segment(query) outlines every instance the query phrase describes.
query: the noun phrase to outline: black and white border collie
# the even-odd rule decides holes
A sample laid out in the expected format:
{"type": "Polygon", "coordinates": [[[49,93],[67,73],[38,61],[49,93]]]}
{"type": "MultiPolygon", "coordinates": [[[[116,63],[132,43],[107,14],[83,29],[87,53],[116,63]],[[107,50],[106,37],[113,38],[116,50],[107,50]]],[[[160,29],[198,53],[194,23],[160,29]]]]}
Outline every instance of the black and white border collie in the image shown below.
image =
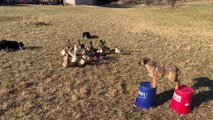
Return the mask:
{"type": "Polygon", "coordinates": [[[1,40],[0,43],[0,50],[10,50],[14,51],[21,50],[25,48],[23,43],[22,42],[12,41],[5,40],[1,40]]]}
{"type": "Polygon", "coordinates": [[[83,39],[90,39],[91,37],[90,33],[88,32],[83,32],[82,37],[83,35],[83,39]]]}

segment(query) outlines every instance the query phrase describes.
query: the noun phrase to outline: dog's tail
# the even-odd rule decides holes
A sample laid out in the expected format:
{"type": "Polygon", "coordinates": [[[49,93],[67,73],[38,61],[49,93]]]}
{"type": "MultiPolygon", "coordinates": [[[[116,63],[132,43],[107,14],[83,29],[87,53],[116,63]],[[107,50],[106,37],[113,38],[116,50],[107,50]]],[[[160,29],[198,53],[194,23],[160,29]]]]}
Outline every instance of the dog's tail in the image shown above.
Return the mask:
{"type": "Polygon", "coordinates": [[[180,69],[176,67],[175,67],[176,79],[175,81],[179,81],[180,69]]]}
{"type": "Polygon", "coordinates": [[[180,75],[180,69],[176,67],[175,66],[176,71],[175,71],[177,75],[180,75]]]}

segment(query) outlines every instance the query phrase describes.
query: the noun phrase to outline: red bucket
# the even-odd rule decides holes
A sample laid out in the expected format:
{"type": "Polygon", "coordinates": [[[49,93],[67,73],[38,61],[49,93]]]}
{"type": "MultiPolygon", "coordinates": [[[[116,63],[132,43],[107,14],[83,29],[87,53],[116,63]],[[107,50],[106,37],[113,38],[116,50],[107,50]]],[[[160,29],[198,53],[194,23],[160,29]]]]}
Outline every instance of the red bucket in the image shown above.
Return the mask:
{"type": "Polygon", "coordinates": [[[191,110],[191,105],[192,101],[193,93],[194,90],[191,88],[185,85],[181,85],[180,89],[174,91],[173,97],[171,102],[170,104],[170,108],[172,109],[179,114],[186,114],[190,112],[191,110]]]}

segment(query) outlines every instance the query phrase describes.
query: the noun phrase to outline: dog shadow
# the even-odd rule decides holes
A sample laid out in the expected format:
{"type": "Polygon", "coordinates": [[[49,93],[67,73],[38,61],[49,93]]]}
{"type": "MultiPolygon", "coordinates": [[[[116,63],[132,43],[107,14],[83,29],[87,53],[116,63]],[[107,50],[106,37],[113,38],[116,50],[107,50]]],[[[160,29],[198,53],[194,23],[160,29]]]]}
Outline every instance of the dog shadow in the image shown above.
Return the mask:
{"type": "Polygon", "coordinates": [[[31,50],[37,50],[42,48],[43,47],[35,46],[29,46],[24,49],[31,50]]]}
{"type": "Polygon", "coordinates": [[[208,90],[200,92],[197,93],[193,95],[192,109],[193,108],[199,107],[202,103],[203,103],[207,102],[211,100],[213,100],[213,80],[208,79],[210,78],[204,77],[199,77],[201,78],[196,78],[192,80],[196,83],[193,85],[193,89],[196,91],[198,89],[203,87],[208,88],[208,90]]]}
{"type": "Polygon", "coordinates": [[[95,35],[91,35],[90,38],[91,39],[99,38],[99,36],[95,35]]]}
{"type": "Polygon", "coordinates": [[[156,99],[157,99],[156,102],[156,106],[158,106],[162,105],[168,101],[171,100],[174,92],[174,89],[170,89],[170,90],[165,91],[159,94],[157,94],[156,99]]]}

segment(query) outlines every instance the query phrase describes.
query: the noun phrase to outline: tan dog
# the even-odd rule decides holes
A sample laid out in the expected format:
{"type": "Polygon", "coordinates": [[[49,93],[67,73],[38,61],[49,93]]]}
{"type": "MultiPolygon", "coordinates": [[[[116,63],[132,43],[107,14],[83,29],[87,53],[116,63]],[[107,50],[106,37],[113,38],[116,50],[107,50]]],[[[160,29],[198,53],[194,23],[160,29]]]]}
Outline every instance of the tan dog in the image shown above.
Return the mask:
{"type": "Polygon", "coordinates": [[[178,80],[178,76],[180,73],[178,68],[174,66],[158,65],[154,62],[152,61],[148,58],[143,58],[143,59],[139,61],[140,66],[141,65],[143,65],[147,68],[149,76],[153,79],[153,82],[152,87],[155,88],[157,87],[157,82],[159,79],[159,78],[164,76],[170,80],[171,81],[176,83],[176,85],[175,89],[179,89],[180,85],[180,81],[178,80]]]}

